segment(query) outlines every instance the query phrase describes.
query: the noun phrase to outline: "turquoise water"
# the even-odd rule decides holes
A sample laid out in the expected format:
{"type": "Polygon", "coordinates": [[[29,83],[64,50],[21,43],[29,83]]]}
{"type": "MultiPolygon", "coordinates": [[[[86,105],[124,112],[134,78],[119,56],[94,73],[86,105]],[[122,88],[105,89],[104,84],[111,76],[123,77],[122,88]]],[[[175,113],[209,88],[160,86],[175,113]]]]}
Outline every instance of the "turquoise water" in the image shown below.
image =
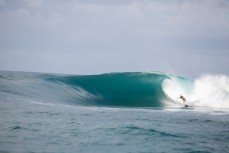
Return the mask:
{"type": "MultiPolygon", "coordinates": [[[[161,73],[116,73],[84,76],[40,74],[36,73],[8,72],[0,72],[0,152],[90,152],[96,152],[100,153],[113,152],[131,152],[135,153],[144,152],[177,152],[228,152],[229,148],[229,116],[228,109],[223,108],[205,107],[198,107],[193,104],[189,109],[185,109],[182,105],[175,102],[164,92],[162,84],[163,80],[175,77],[161,73]]],[[[192,81],[184,78],[180,78],[182,86],[186,92],[190,92],[192,85],[192,81]]]]}

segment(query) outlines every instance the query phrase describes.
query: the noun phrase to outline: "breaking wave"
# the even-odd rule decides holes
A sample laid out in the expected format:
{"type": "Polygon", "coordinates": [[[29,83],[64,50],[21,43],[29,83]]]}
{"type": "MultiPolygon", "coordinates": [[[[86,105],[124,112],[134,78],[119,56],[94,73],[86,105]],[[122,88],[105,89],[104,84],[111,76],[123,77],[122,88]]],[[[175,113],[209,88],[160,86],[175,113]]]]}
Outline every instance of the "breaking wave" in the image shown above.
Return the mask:
{"type": "Polygon", "coordinates": [[[10,97],[18,97],[34,101],[54,103],[65,103],[75,105],[115,106],[138,107],[155,107],[184,106],[179,96],[181,95],[185,96],[189,105],[194,107],[197,106],[212,107],[225,108],[229,108],[229,77],[224,75],[206,75],[194,80],[158,72],[146,72],[148,73],[138,72],[112,73],[93,75],[67,75],[45,74],[18,72],[0,72],[0,94],[10,97]]]}

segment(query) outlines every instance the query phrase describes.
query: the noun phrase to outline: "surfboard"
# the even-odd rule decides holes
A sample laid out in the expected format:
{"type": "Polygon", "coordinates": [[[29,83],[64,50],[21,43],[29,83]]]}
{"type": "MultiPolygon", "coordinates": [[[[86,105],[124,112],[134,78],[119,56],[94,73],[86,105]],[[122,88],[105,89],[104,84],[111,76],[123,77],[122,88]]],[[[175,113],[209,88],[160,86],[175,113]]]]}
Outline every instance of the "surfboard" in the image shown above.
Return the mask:
{"type": "Polygon", "coordinates": [[[184,103],[184,102],[179,100],[175,100],[174,102],[179,105],[185,107],[183,108],[188,108],[190,106],[188,104],[184,103]]]}

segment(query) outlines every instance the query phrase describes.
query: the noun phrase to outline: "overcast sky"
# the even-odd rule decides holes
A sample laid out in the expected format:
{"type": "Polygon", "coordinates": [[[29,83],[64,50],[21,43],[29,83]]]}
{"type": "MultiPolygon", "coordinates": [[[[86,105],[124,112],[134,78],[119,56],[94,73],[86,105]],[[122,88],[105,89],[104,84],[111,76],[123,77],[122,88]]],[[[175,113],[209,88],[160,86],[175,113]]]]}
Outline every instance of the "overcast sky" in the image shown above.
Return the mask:
{"type": "Polygon", "coordinates": [[[195,77],[205,73],[216,74],[225,74],[229,75],[229,1],[225,0],[0,0],[0,70],[9,70],[58,73],[79,74],[91,74],[112,72],[135,71],[160,71],[190,77],[195,77]]]}

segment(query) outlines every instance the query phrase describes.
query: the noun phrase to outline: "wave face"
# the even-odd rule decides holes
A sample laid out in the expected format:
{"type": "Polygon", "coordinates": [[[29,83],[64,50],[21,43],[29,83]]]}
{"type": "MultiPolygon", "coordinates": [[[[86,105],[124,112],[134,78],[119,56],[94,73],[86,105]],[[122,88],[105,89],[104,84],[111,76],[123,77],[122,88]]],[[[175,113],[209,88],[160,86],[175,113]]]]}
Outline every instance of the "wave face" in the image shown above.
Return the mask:
{"type": "Polygon", "coordinates": [[[43,74],[16,72],[0,72],[0,93],[1,97],[14,97],[17,99],[28,99],[33,101],[55,103],[66,103],[76,105],[115,106],[140,107],[152,107],[183,106],[182,101],[177,98],[181,95],[185,96],[188,101],[187,103],[192,106],[197,106],[229,108],[228,99],[229,101],[229,77],[225,76],[214,76],[210,75],[193,80],[157,72],[144,73],[140,72],[111,73],[96,75],[65,75],[43,74]]]}
{"type": "Polygon", "coordinates": [[[54,77],[48,78],[48,81],[55,83],[61,83],[75,90],[77,97],[80,101],[84,101],[84,104],[102,105],[121,106],[133,106],[138,107],[136,106],[145,107],[160,107],[164,106],[163,100],[167,99],[163,92],[161,88],[161,84],[164,80],[169,78],[169,76],[164,74],[156,73],[143,73],[138,72],[134,73],[113,73],[97,75],[80,76],[76,76],[54,77]]]}

